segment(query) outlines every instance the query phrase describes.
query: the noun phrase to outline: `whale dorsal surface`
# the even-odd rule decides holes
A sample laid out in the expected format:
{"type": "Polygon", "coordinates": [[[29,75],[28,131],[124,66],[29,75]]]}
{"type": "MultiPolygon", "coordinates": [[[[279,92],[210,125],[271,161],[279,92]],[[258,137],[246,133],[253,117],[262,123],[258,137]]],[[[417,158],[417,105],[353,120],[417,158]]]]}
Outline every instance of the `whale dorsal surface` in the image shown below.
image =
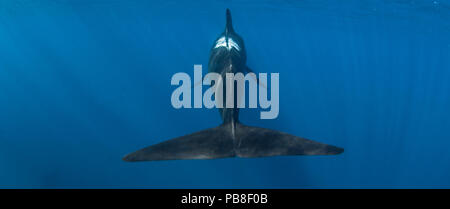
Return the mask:
{"type": "MultiPolygon", "coordinates": [[[[220,108],[219,112],[223,122],[220,126],[204,130],[159,143],[145,148],[129,154],[122,159],[129,162],[146,161],[171,160],[202,159],[210,159],[236,157],[247,157],[245,158],[291,155],[334,155],[342,153],[344,149],[329,145],[317,142],[274,130],[263,128],[247,126],[239,122],[239,109],[235,108],[220,108]]],[[[211,50],[210,60],[208,67],[210,72],[215,72],[223,75],[228,72],[233,73],[245,73],[250,71],[246,64],[246,53],[244,43],[242,39],[234,30],[232,23],[230,10],[226,10],[226,24],[224,32],[216,39],[211,50]]]]}

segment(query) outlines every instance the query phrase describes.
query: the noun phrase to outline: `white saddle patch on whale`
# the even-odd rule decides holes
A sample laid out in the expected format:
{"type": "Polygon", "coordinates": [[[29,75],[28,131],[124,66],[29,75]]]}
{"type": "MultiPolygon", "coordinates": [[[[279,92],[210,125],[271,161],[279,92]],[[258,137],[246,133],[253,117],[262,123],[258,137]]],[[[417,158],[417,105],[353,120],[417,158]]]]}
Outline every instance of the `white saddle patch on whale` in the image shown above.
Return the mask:
{"type": "Polygon", "coordinates": [[[233,48],[237,50],[238,51],[240,51],[240,49],[239,45],[235,42],[234,41],[232,38],[228,38],[228,46],[225,39],[225,37],[222,37],[218,39],[214,48],[224,47],[228,49],[229,50],[231,50],[233,48]]]}

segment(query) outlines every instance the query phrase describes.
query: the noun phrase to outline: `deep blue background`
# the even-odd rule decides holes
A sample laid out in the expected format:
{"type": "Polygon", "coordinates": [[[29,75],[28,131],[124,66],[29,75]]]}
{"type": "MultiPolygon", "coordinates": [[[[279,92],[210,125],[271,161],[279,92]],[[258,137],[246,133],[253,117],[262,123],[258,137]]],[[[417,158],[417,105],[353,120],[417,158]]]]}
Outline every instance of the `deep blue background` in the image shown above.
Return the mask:
{"type": "Polygon", "coordinates": [[[5,0],[0,2],[0,188],[31,187],[58,188],[141,187],[176,188],[180,187],[333,188],[450,187],[450,1],[349,1],[209,1],[83,0],[5,0]],[[126,163],[120,160],[127,153],[161,141],[218,125],[221,120],[216,110],[174,109],[170,103],[170,96],[175,87],[170,85],[171,76],[177,72],[193,73],[193,64],[203,64],[206,71],[210,48],[224,27],[226,8],[231,8],[235,29],[246,41],[249,67],[258,72],[280,72],[280,116],[275,120],[259,120],[259,110],[242,111],[241,120],[247,124],[275,129],[345,148],[345,153],[338,156],[313,156],[152,162],[144,163],[126,163]]]}

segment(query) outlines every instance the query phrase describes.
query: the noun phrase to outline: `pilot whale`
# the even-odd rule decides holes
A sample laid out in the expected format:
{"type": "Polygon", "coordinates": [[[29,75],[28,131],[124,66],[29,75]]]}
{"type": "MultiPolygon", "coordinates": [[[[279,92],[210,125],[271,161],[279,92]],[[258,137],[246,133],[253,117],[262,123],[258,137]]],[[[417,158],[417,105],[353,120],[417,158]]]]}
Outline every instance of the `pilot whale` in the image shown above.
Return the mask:
{"type": "MultiPolygon", "coordinates": [[[[278,131],[262,128],[244,125],[239,120],[239,109],[235,104],[233,108],[218,108],[223,123],[219,126],[169,140],[150,146],[126,155],[123,160],[128,162],[147,161],[172,160],[203,159],[211,159],[237,157],[250,158],[276,156],[299,155],[334,155],[342,153],[344,150],[338,147],[317,142],[278,131]]],[[[216,40],[211,50],[208,68],[210,72],[214,72],[220,74],[224,80],[225,73],[247,73],[252,72],[246,65],[246,52],[243,40],[233,29],[231,14],[229,8],[226,11],[226,26],[224,31],[216,40]]]]}

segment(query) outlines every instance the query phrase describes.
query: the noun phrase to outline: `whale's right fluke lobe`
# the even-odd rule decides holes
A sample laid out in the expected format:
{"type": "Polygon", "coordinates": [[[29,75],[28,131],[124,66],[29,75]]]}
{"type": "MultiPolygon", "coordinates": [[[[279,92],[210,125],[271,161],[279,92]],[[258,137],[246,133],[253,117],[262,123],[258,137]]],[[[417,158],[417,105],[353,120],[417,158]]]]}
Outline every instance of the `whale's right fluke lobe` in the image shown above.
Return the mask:
{"type": "Polygon", "coordinates": [[[299,155],[336,155],[345,151],[341,148],[317,142],[292,135],[279,131],[256,127],[242,125],[241,123],[236,128],[236,134],[240,139],[239,147],[236,151],[236,155],[240,157],[250,157],[248,158],[257,157],[280,156],[299,155]]]}

